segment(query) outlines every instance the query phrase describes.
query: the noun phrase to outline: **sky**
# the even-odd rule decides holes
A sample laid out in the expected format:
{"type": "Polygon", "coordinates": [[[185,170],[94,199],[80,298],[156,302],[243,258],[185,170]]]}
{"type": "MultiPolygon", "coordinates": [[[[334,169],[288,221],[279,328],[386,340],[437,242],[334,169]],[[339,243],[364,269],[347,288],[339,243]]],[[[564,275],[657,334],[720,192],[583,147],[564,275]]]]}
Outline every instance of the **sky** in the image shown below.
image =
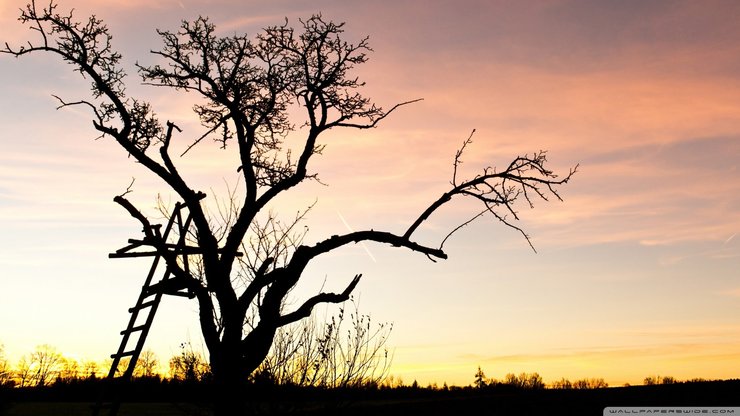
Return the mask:
{"type": "MultiPolygon", "coordinates": [[[[155,28],[175,30],[181,20],[207,14],[222,34],[257,33],[264,27],[320,13],[327,19],[345,23],[348,40],[369,36],[373,54],[355,73],[367,84],[362,92],[384,107],[420,97],[423,101],[400,109],[373,130],[334,132],[326,138],[326,151],[310,165],[325,185],[306,183],[274,208],[288,216],[317,200],[308,220],[310,242],[355,228],[401,232],[433,201],[449,188],[454,153],[474,128],[473,144],[465,151],[462,174],[470,178],[487,166],[503,166],[516,156],[547,149],[551,168],[563,174],[578,163],[579,171],[561,191],[564,201],[535,201],[535,208],[519,205],[520,225],[531,237],[536,253],[519,233],[485,217],[458,232],[444,245],[450,259],[433,264],[424,255],[374,244],[349,247],[313,265],[295,297],[308,296],[323,282],[339,291],[356,272],[364,276],[355,294],[362,313],[395,325],[388,343],[394,357],[391,373],[407,382],[469,385],[479,365],[489,377],[502,379],[507,373],[537,372],[548,382],[598,376],[613,385],[640,384],[646,376],[660,374],[679,379],[740,377],[740,38],[740,3],[729,1],[482,1],[402,0],[369,2],[328,0],[296,1],[63,1],[60,5],[82,17],[94,13],[108,24],[130,73],[128,92],[150,100],[159,116],[183,126],[182,147],[200,134],[190,98],[141,86],[132,65],[154,61],[149,51],[160,47],[155,28]]],[[[89,83],[53,56],[36,55],[17,60],[4,54],[0,59],[0,244],[0,340],[11,360],[49,343],[70,357],[103,359],[114,352],[148,268],[147,260],[107,259],[107,255],[138,235],[141,227],[111,200],[136,179],[130,198],[154,218],[157,195],[172,203],[175,197],[109,140],[98,139],[84,108],[57,110],[53,93],[71,100],[87,97],[89,83]]],[[[146,344],[162,357],[174,355],[184,340],[200,346],[196,304],[182,299],[165,299],[146,344]]],[[[230,156],[209,142],[179,160],[188,179],[210,195],[224,195],[238,178],[230,156]]],[[[434,215],[415,238],[435,247],[448,231],[477,211],[470,201],[458,200],[434,215]]],[[[16,46],[32,35],[15,20],[24,2],[0,0],[0,39],[16,46]]]]}

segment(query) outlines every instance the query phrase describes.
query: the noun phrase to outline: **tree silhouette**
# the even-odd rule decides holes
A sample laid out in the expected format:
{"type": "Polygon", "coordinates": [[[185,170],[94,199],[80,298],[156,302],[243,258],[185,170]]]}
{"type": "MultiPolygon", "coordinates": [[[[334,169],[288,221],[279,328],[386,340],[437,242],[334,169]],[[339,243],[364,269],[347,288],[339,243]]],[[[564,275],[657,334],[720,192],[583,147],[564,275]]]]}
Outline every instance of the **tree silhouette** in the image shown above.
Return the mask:
{"type": "MultiPolygon", "coordinates": [[[[344,25],[325,20],[320,14],[301,21],[297,30],[285,24],[266,28],[253,39],[246,35],[216,36],[215,27],[206,17],[183,23],[177,32],[158,31],[164,45],[153,53],[162,64],[137,66],[144,84],[197,94],[201,99],[193,108],[205,131],[191,140],[184,153],[211,137],[224,149],[236,152],[243,196],[231,198],[232,205],[220,224],[213,220],[205,206],[204,193],[188,184],[173,159],[171,145],[181,134],[180,128],[171,122],[161,123],[148,102],[129,96],[125,87],[126,75],[121,66],[122,55],[114,50],[108,28],[96,16],[80,21],[58,11],[54,1],[41,10],[33,2],[22,10],[20,21],[36,32],[37,39],[16,48],[6,44],[4,52],[18,57],[37,52],[56,54],[92,83],[92,97],[75,102],[58,98],[60,107],[81,106],[90,109],[93,125],[103,138],[113,139],[132,158],[164,181],[190,209],[193,223],[191,234],[201,256],[197,267],[184,267],[175,256],[165,257],[170,272],[198,300],[199,320],[215,382],[219,385],[221,413],[227,413],[238,398],[242,384],[267,356],[277,330],[309,316],[316,304],[345,302],[360,282],[361,274],[354,275],[340,293],[319,292],[286,312],[285,297],[298,282],[308,264],[323,255],[351,243],[372,241],[420,253],[432,260],[448,258],[444,250],[445,238],[437,245],[414,241],[415,232],[434,212],[457,196],[479,200],[482,210],[449,234],[486,213],[527,236],[513,221],[519,218],[514,205],[519,199],[531,206],[535,199],[560,198],[556,187],[569,181],[576,168],[560,178],[546,167],[545,151],[516,157],[503,169],[487,168],[471,179],[458,178],[458,168],[470,136],[456,154],[450,189],[437,198],[402,232],[364,230],[335,235],[309,246],[293,228],[301,217],[286,225],[279,222],[271,209],[275,198],[318,176],[309,170],[309,162],[323,151],[325,132],[334,129],[355,130],[373,128],[398,108],[419,100],[402,102],[384,110],[359,91],[365,85],[352,74],[353,69],[367,60],[368,39],[351,44],[343,39],[344,25]],[[240,249],[253,250],[250,262],[238,262],[240,249]],[[292,120],[301,113],[304,123],[298,129],[292,120]]],[[[144,225],[145,241],[155,247],[165,247],[169,243],[151,231],[149,220],[122,194],[113,199],[144,225]]]]}
{"type": "Polygon", "coordinates": [[[194,350],[190,342],[185,342],[180,345],[181,351],[179,355],[174,356],[169,360],[170,376],[175,380],[190,382],[198,381],[204,379],[210,371],[207,364],[200,353],[194,350]]]}
{"type": "Polygon", "coordinates": [[[155,353],[151,350],[144,350],[138,358],[134,372],[133,377],[143,377],[150,378],[158,376],[159,361],[155,353]]]}
{"type": "Polygon", "coordinates": [[[62,357],[61,368],[57,375],[56,382],[69,382],[80,378],[80,363],[76,360],[72,358],[66,357],[62,357]]]}
{"type": "Polygon", "coordinates": [[[45,386],[52,383],[63,369],[64,359],[62,355],[52,346],[46,344],[37,346],[35,350],[30,354],[28,358],[23,357],[19,366],[21,374],[21,387],[27,382],[35,386],[45,386]]]}
{"type": "Polygon", "coordinates": [[[276,334],[271,351],[256,372],[257,378],[265,378],[276,384],[298,386],[313,386],[325,388],[366,387],[376,387],[382,384],[388,374],[391,358],[385,344],[392,330],[392,324],[380,323],[373,327],[370,315],[360,313],[358,304],[352,299],[349,305],[341,305],[338,314],[320,323],[312,317],[301,321],[299,325],[281,328],[276,334]]]}
{"type": "Polygon", "coordinates": [[[478,368],[475,374],[474,385],[477,389],[482,389],[486,387],[487,381],[485,374],[479,365],[478,368]]]}
{"type": "Polygon", "coordinates": [[[518,376],[512,373],[507,374],[503,383],[517,388],[526,389],[543,389],[545,386],[541,376],[535,372],[533,373],[522,373],[518,376]]]}
{"type": "Polygon", "coordinates": [[[4,348],[3,344],[0,344],[0,388],[6,386],[11,386],[13,376],[10,365],[6,357],[4,352],[4,348]]]}
{"type": "Polygon", "coordinates": [[[608,387],[608,385],[603,378],[588,378],[584,379],[578,380],[572,383],[572,388],[577,389],[593,389],[604,388],[608,387]]]}

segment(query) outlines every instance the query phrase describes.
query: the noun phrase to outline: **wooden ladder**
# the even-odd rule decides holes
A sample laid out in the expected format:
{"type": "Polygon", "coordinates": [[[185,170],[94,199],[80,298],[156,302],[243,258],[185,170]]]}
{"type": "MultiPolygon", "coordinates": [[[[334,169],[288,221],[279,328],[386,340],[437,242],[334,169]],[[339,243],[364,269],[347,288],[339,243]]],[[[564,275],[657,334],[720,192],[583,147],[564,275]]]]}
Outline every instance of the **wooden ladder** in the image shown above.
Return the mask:
{"type": "Polygon", "coordinates": [[[163,233],[160,233],[161,224],[149,226],[157,241],[166,243],[163,245],[151,241],[130,239],[129,245],[108,255],[111,258],[142,257],[154,257],[153,261],[136,304],[128,310],[131,315],[126,329],[120,332],[122,338],[117,353],[110,355],[113,360],[107,377],[104,381],[97,401],[93,409],[93,416],[99,416],[103,410],[108,410],[108,416],[115,416],[121,406],[120,391],[124,384],[131,380],[138,360],[162,298],[165,294],[193,298],[194,294],[188,291],[174,279],[168,267],[158,282],[152,283],[163,254],[181,256],[183,270],[189,273],[188,254],[193,250],[188,250],[186,239],[192,218],[189,214],[184,220],[181,212],[185,205],[177,203],[163,233]],[[167,239],[174,226],[178,228],[179,236],[176,244],[166,244],[167,239]],[[131,252],[132,249],[145,245],[154,246],[155,251],[143,252],[131,252]],[[122,374],[118,371],[121,366],[126,367],[122,374]],[[119,394],[113,395],[112,391],[119,394]]]}

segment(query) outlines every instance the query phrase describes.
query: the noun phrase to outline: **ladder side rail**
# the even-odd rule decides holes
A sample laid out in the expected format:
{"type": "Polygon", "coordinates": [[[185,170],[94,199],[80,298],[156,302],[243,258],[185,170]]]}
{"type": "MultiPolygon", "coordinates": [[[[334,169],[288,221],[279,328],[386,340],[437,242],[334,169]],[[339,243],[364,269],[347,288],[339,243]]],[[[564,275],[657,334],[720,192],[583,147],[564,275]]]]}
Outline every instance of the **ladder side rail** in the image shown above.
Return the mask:
{"type": "Polygon", "coordinates": [[[187,246],[187,234],[189,229],[192,222],[192,215],[189,211],[185,221],[178,224],[180,229],[180,234],[177,248],[179,252],[182,256],[183,264],[183,269],[188,275],[190,272],[188,255],[187,246]]]}
{"type": "Polygon", "coordinates": [[[177,202],[169,219],[162,235],[162,239],[165,243],[174,224],[176,216],[178,216],[183,206],[180,202],[177,202]]]}
{"type": "MultiPolygon", "coordinates": [[[[143,287],[136,305],[132,310],[127,330],[123,331],[123,337],[117,353],[113,355],[113,361],[110,369],[107,378],[103,381],[104,385],[93,411],[93,416],[99,416],[103,406],[106,387],[111,388],[113,383],[131,380],[139,357],[155,315],[162,296],[162,292],[155,292],[155,298],[149,307],[149,313],[141,331],[135,347],[129,358],[128,364],[121,377],[117,378],[115,376],[126,349],[128,343],[134,327],[143,300],[151,296],[147,290],[153,274],[155,273],[160,256],[156,256],[147,278],[147,284],[143,287]]],[[[121,404],[120,398],[117,397],[109,401],[108,412],[108,416],[116,416],[121,404]]]]}
{"type": "MultiPolygon", "coordinates": [[[[124,379],[129,380],[133,375],[137,361],[143,349],[147,337],[152,325],[155,316],[163,295],[162,291],[158,291],[154,294],[155,298],[155,302],[149,307],[149,312],[146,320],[140,332],[133,354],[130,359],[129,364],[123,375],[124,379]]],[[[164,281],[169,277],[169,270],[163,279],[164,281]]]]}
{"type": "Polygon", "coordinates": [[[131,312],[128,324],[126,330],[122,335],[122,339],[116,354],[114,354],[112,363],[108,374],[108,378],[114,378],[117,372],[120,361],[128,343],[132,333],[131,328],[135,327],[138,315],[141,310],[140,306],[144,303],[145,299],[150,296],[146,290],[149,286],[158,266],[160,256],[156,256],[148,274],[146,280],[135,306],[130,309],[131,312]]]}
{"type": "MultiPolygon", "coordinates": [[[[130,360],[129,365],[123,376],[124,379],[130,379],[133,375],[137,361],[142,351],[147,337],[164,293],[161,291],[156,291],[154,300],[149,309],[147,318],[141,329],[137,343],[130,360]]],[[[166,240],[174,224],[177,224],[179,233],[177,246],[175,249],[175,256],[179,255],[177,251],[185,248],[187,232],[192,220],[192,216],[188,215],[185,221],[182,220],[182,205],[178,202],[163,235],[163,240],[166,240]]],[[[151,296],[151,293],[146,293],[150,285],[154,270],[152,269],[147,279],[147,283],[141,294],[137,305],[140,305],[145,298],[151,296]]],[[[166,271],[160,282],[169,280],[172,274],[167,265],[166,271]]],[[[184,263],[187,264],[187,255],[183,252],[184,263]]],[[[158,261],[161,256],[155,257],[155,266],[158,261]]],[[[129,326],[130,330],[134,324],[133,319],[129,326]]]]}
{"type": "MultiPolygon", "coordinates": [[[[122,339],[117,353],[112,355],[113,361],[97,402],[93,409],[93,415],[98,416],[103,406],[104,392],[106,386],[118,381],[127,381],[131,379],[141,352],[164,293],[158,290],[153,293],[149,290],[160,259],[171,246],[166,242],[176,222],[177,223],[179,234],[178,242],[173,246],[175,256],[182,255],[184,270],[189,274],[188,255],[188,248],[186,244],[187,231],[192,221],[192,215],[189,211],[186,219],[183,223],[181,210],[188,204],[177,202],[163,232],[160,231],[160,226],[152,226],[158,241],[151,242],[156,252],[150,253],[155,257],[135,306],[129,309],[131,316],[126,330],[122,331],[122,339]],[[121,359],[125,356],[130,356],[127,368],[120,378],[115,378],[121,359]],[[143,310],[146,302],[148,310],[148,315],[144,324],[136,326],[139,312],[143,310]],[[135,332],[140,332],[134,350],[125,351],[131,336],[135,332]],[[146,300],[154,294],[154,300],[146,300]]],[[[121,402],[119,397],[110,401],[109,416],[115,416],[118,412],[121,402]]],[[[132,245],[118,251],[119,257],[127,257],[120,254],[139,245],[138,242],[130,242],[132,245]]],[[[167,281],[172,274],[168,266],[161,281],[167,281]]],[[[205,194],[200,194],[199,200],[205,197],[205,194]]]]}
{"type": "MultiPolygon", "coordinates": [[[[161,253],[156,255],[141,291],[135,307],[133,308],[127,329],[123,335],[122,341],[118,351],[116,359],[120,360],[120,355],[124,353],[129,340],[137,321],[139,313],[142,310],[141,305],[153,295],[149,290],[153,278],[155,274],[161,257],[161,253]]],[[[138,340],[129,361],[129,364],[123,375],[123,379],[130,379],[133,373],[137,361],[142,349],[162,297],[162,292],[158,291],[154,293],[154,298],[149,307],[147,318],[140,331],[138,340]]],[[[165,241],[171,231],[174,224],[180,215],[181,206],[178,202],[161,238],[165,241]]],[[[169,279],[170,273],[168,269],[161,281],[169,279]]]]}
{"type": "MultiPolygon", "coordinates": [[[[155,255],[155,256],[137,301],[134,307],[130,309],[131,315],[126,330],[123,334],[122,340],[116,353],[107,378],[114,378],[120,364],[121,356],[125,351],[134,327],[138,318],[138,314],[142,310],[141,305],[152,295],[148,291],[159,264],[161,255],[155,255]]],[[[179,213],[181,207],[181,203],[176,203],[175,209],[166,226],[161,238],[165,241],[173,226],[175,219],[175,213],[179,213]]],[[[158,306],[161,296],[158,296],[150,307],[150,317],[153,311],[158,306]]],[[[135,362],[133,355],[128,363],[135,362]]],[[[159,235],[159,229],[155,227],[155,232],[159,235]]],[[[144,334],[140,333],[139,338],[140,341],[144,334]]],[[[149,316],[146,321],[150,321],[149,316]]]]}
{"type": "MultiPolygon", "coordinates": [[[[151,266],[146,278],[140,294],[135,306],[138,307],[144,302],[144,300],[150,296],[147,291],[151,284],[153,278],[155,274],[158,267],[161,255],[155,255],[151,266]]],[[[133,321],[131,321],[129,327],[133,325],[133,321]]]]}

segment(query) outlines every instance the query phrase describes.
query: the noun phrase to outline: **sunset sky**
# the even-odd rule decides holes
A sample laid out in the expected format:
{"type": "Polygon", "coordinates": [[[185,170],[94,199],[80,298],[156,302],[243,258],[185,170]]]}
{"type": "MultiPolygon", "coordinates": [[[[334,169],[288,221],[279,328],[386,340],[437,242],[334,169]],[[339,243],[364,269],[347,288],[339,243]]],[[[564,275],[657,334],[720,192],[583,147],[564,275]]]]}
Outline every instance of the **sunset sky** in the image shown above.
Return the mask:
{"type": "MultiPolygon", "coordinates": [[[[639,384],[647,375],[669,375],[678,378],[740,378],[740,8],[740,1],[584,1],[396,0],[392,1],[122,0],[61,0],[61,10],[73,9],[80,18],[95,14],[108,24],[126,64],[130,94],[150,100],[161,119],[177,122],[184,130],[178,145],[184,147],[202,132],[190,109],[193,98],[141,86],[132,65],[155,62],[149,51],[161,48],[155,28],[176,30],[181,20],[209,15],[221,34],[258,33],[261,28],[321,12],[326,19],[346,22],[346,37],[356,40],[368,35],[374,52],[354,73],[367,83],[363,92],[385,108],[409,99],[425,99],[399,110],[372,131],[337,131],[326,137],[326,151],[309,166],[327,186],[308,182],[274,208],[288,216],[318,200],[308,220],[310,243],[354,228],[401,232],[433,201],[449,188],[455,151],[474,128],[476,132],[464,158],[463,173],[470,178],[487,166],[503,166],[516,156],[546,148],[552,168],[561,173],[580,163],[579,172],[560,194],[565,199],[519,206],[520,225],[531,237],[536,254],[521,235],[486,216],[457,233],[445,245],[449,260],[433,263],[418,253],[374,244],[351,246],[313,265],[295,298],[309,296],[326,278],[328,288],[338,290],[357,272],[364,276],[357,290],[361,311],[395,326],[388,344],[395,354],[391,373],[407,382],[469,385],[479,365],[489,377],[502,378],[508,373],[539,372],[547,383],[564,378],[602,377],[612,385],[639,384]]],[[[132,200],[154,217],[157,194],[175,200],[162,183],[135,164],[115,143],[98,137],[84,108],[57,110],[52,93],[71,100],[87,98],[89,83],[52,55],[37,55],[18,60],[0,55],[0,342],[12,361],[46,343],[73,357],[103,359],[115,351],[148,268],[148,260],[110,259],[106,256],[139,235],[140,225],[111,200],[136,178],[132,200]]],[[[169,298],[164,301],[147,344],[163,359],[177,353],[181,341],[201,346],[195,302],[169,298]]],[[[187,177],[208,195],[223,195],[239,176],[228,154],[209,141],[179,161],[187,177]]],[[[435,247],[449,230],[478,211],[469,201],[457,200],[431,218],[415,239],[435,247]]],[[[16,20],[24,1],[0,0],[0,40],[17,46],[34,35],[16,20]]]]}

